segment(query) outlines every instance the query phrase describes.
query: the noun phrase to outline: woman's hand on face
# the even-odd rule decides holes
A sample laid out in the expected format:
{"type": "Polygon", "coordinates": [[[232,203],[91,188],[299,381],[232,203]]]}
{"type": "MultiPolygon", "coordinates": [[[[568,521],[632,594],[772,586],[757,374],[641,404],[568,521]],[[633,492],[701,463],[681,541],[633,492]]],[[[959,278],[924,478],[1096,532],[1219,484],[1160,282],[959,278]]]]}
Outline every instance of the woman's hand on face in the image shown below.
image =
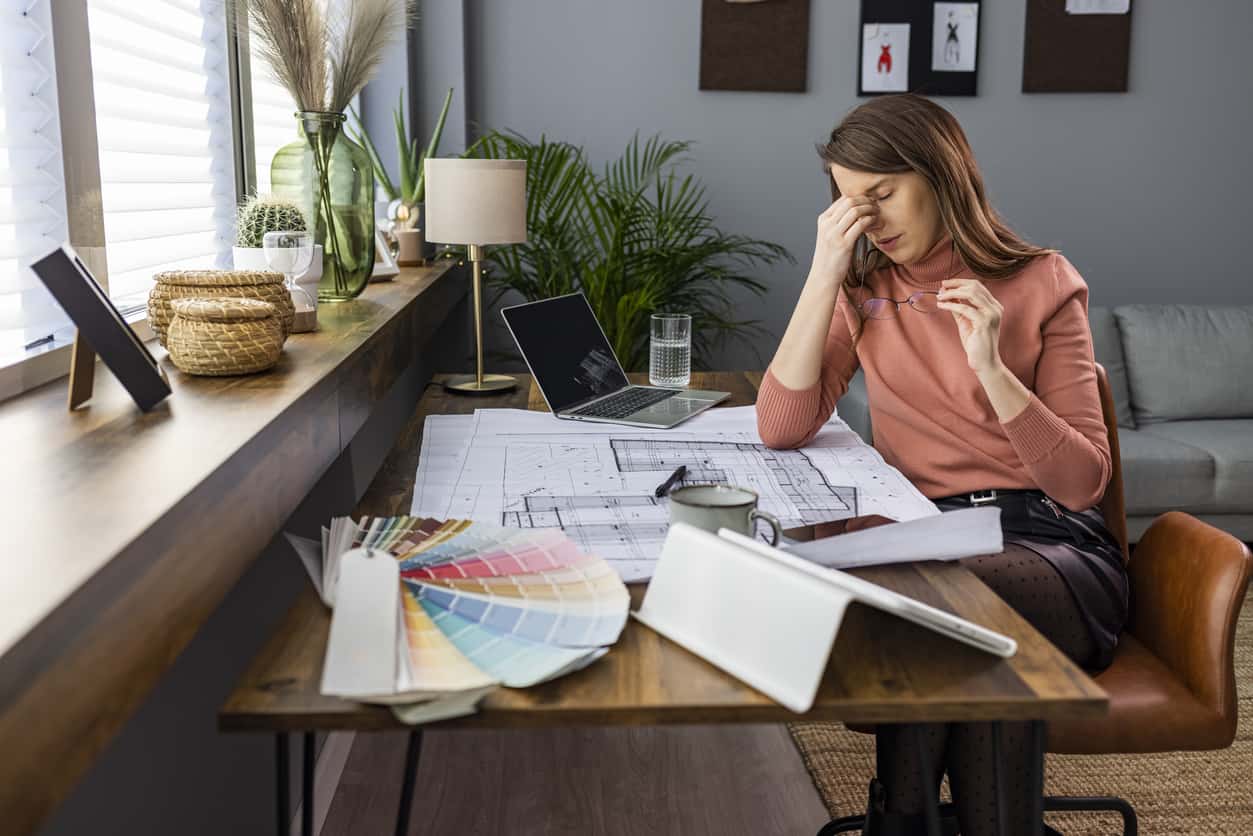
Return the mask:
{"type": "Polygon", "coordinates": [[[837,287],[843,280],[849,268],[857,239],[877,220],[879,211],[878,203],[869,197],[850,197],[844,196],[835,201],[818,217],[815,250],[811,275],[817,274],[837,287]]]}
{"type": "Polygon", "coordinates": [[[999,327],[1002,320],[1003,308],[982,282],[974,279],[950,279],[944,281],[938,294],[938,307],[950,311],[958,327],[960,337],[970,367],[978,376],[993,371],[1001,367],[998,344],[999,327]]]}

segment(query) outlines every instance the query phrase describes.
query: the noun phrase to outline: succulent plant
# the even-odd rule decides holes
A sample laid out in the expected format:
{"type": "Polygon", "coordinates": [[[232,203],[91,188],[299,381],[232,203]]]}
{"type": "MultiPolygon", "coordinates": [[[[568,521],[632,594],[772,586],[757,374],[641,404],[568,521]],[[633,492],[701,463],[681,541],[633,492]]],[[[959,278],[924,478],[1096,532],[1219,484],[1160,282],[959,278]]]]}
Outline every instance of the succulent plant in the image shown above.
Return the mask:
{"type": "Polygon", "coordinates": [[[265,233],[275,231],[303,231],[307,229],[307,224],[303,213],[299,207],[292,203],[269,197],[262,197],[254,195],[238,208],[235,246],[243,248],[262,248],[265,233]]]}

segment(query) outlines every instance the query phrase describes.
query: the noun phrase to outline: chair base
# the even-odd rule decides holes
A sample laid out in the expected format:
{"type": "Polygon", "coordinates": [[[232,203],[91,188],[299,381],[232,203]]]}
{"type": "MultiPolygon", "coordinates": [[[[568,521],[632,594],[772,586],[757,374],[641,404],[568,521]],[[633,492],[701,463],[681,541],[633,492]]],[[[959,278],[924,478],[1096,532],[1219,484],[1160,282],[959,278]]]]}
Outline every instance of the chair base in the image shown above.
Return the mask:
{"type": "MultiPolygon", "coordinates": [[[[866,823],[866,814],[859,814],[833,820],[822,827],[816,836],[833,836],[840,833],[855,832],[862,832],[866,823]]],[[[949,836],[958,832],[955,808],[952,803],[938,804],[940,831],[943,836],[949,836]]]]}
{"type": "Polygon", "coordinates": [[[1044,811],[1063,812],[1081,811],[1086,812],[1116,812],[1121,815],[1123,822],[1123,836],[1138,836],[1138,822],[1136,814],[1131,804],[1122,798],[1111,797],[1046,796],[1044,800],[1044,811]]]}
{"type": "MultiPolygon", "coordinates": [[[[1130,803],[1118,797],[1096,797],[1050,796],[1044,798],[1044,810],[1054,812],[1118,812],[1123,818],[1123,836],[1138,836],[1138,822],[1134,809],[1130,803]]],[[[860,814],[831,820],[818,831],[817,836],[833,836],[840,833],[861,832],[865,824],[865,814],[860,814]]],[[[955,818],[954,806],[950,803],[940,805],[940,815],[944,822],[955,818]]]]}

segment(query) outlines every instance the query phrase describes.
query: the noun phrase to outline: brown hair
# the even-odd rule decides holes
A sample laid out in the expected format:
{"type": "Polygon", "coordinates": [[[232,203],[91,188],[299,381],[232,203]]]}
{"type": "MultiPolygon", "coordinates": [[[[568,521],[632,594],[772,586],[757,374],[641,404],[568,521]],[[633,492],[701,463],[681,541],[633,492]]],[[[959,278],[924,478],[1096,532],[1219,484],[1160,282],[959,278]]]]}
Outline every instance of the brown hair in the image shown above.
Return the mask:
{"type": "MultiPolygon", "coordinates": [[[[833,131],[827,144],[816,146],[829,180],[833,201],[841,196],[828,168],[831,163],[860,172],[886,174],[915,171],[930,184],[944,225],[964,263],[981,279],[1005,278],[1016,273],[1034,258],[1057,251],[1029,244],[1009,228],[989,204],[981,175],[963,130],[950,112],[928,99],[914,94],[879,96],[849,112],[833,131]]],[[[891,263],[885,254],[873,247],[859,256],[855,253],[843,283],[846,293],[862,286],[866,275],[891,263]]]]}

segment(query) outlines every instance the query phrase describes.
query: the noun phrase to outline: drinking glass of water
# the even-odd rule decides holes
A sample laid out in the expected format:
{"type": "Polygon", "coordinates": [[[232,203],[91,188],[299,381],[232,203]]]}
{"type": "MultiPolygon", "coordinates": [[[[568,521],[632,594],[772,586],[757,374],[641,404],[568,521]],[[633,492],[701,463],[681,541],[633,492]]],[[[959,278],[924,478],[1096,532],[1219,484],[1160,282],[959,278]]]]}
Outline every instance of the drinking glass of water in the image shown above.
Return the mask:
{"type": "Polygon", "coordinates": [[[691,316],[686,314],[658,313],[651,316],[649,381],[653,386],[674,387],[684,387],[690,383],[691,330],[691,316]]]}

